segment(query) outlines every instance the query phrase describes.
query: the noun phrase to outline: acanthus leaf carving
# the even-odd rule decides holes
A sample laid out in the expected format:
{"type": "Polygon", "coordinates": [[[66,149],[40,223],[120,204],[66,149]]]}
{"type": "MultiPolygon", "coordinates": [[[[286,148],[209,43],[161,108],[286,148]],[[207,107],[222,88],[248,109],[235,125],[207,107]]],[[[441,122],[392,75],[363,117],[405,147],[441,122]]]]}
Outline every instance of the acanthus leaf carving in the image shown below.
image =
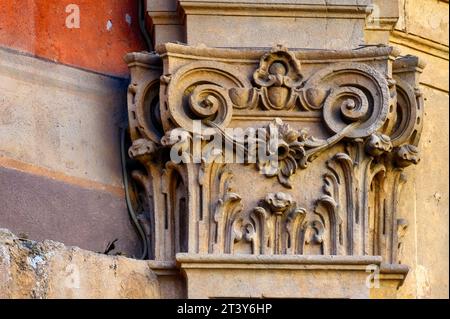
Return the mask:
{"type": "Polygon", "coordinates": [[[227,191],[224,196],[224,198],[218,200],[214,214],[214,221],[218,224],[217,237],[217,243],[224,242],[224,251],[230,253],[232,248],[231,246],[234,241],[236,237],[243,236],[233,231],[227,230],[233,227],[232,222],[233,218],[239,214],[242,211],[241,198],[238,194],[229,192],[227,191]],[[220,236],[224,236],[223,238],[220,236]]]}
{"type": "Polygon", "coordinates": [[[406,219],[402,218],[398,218],[396,223],[397,225],[397,234],[398,258],[398,263],[401,263],[401,258],[403,254],[403,246],[404,236],[406,235],[408,228],[408,222],[406,219]]]}
{"type": "Polygon", "coordinates": [[[269,193],[261,203],[261,206],[257,206],[251,211],[236,217],[233,221],[233,232],[238,235],[234,237],[236,241],[244,239],[252,243],[252,254],[294,254],[298,253],[300,230],[303,221],[306,215],[306,209],[297,206],[291,195],[281,192],[277,193],[269,193]]]}
{"type": "MultiPolygon", "coordinates": [[[[320,223],[323,225],[320,227],[329,231],[328,237],[325,241],[326,245],[323,249],[325,254],[334,255],[338,255],[338,246],[342,245],[342,236],[341,231],[343,222],[338,210],[338,205],[333,197],[328,195],[324,195],[317,201],[315,209],[315,213],[320,216],[320,219],[315,221],[316,223],[320,223]]],[[[320,241],[324,243],[324,240],[320,241]]]]}

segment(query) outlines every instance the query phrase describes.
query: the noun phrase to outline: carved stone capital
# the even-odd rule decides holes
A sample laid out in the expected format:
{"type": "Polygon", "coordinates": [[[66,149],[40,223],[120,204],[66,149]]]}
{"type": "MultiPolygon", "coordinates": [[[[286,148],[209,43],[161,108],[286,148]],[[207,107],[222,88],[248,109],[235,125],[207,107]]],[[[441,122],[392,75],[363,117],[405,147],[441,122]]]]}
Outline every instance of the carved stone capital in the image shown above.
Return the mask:
{"type": "Polygon", "coordinates": [[[141,161],[149,173],[150,184],[145,195],[151,207],[155,259],[173,261],[177,253],[182,252],[204,256],[225,254],[231,258],[242,255],[309,256],[335,255],[355,261],[362,256],[379,258],[392,269],[396,267],[400,242],[406,228],[398,204],[407,166],[419,163],[418,144],[423,123],[423,97],[418,88],[418,76],[423,66],[414,57],[400,57],[389,47],[377,46],[348,50],[291,50],[280,45],[268,50],[243,50],[167,44],[158,47],[156,55],[135,54],[126,56],[132,73],[128,104],[132,145],[128,153],[134,158],[152,157],[152,161],[141,161]]]}

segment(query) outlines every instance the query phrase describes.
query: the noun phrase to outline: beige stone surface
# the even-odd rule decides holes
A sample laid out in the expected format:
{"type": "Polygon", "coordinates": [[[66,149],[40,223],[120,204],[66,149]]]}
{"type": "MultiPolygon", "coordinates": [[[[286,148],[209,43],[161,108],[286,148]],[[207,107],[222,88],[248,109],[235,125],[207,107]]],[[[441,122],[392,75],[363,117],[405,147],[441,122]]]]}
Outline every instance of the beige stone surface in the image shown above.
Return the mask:
{"type": "Polygon", "coordinates": [[[448,238],[449,204],[448,164],[449,160],[448,149],[449,133],[448,118],[449,114],[448,99],[448,94],[425,87],[424,92],[426,97],[425,108],[425,120],[421,146],[425,154],[431,155],[423,158],[423,162],[410,173],[411,183],[404,191],[414,195],[415,200],[409,204],[408,209],[401,209],[407,216],[411,226],[405,239],[404,263],[411,266],[411,277],[406,279],[405,284],[400,291],[400,295],[405,298],[415,297],[420,298],[448,298],[449,270],[449,242],[448,238]]]}
{"type": "Polygon", "coordinates": [[[178,7],[178,0],[147,0],[147,4],[146,8],[150,23],[149,26],[149,31],[153,38],[153,43],[154,47],[160,44],[168,42],[186,42],[185,37],[186,30],[183,22],[181,12],[177,11],[178,7]]]}
{"type": "Polygon", "coordinates": [[[362,28],[365,20],[351,19],[317,18],[277,17],[270,17],[234,16],[230,17],[193,15],[187,17],[187,43],[192,45],[203,44],[214,47],[271,47],[277,44],[282,44],[290,47],[301,48],[327,48],[332,49],[356,47],[364,43],[362,28]],[[302,36],[298,37],[298,30],[302,31],[302,36]],[[245,34],[240,30],[246,30],[245,34]]]}
{"type": "Polygon", "coordinates": [[[118,126],[125,103],[124,95],[125,89],[123,81],[118,79],[100,75],[66,66],[45,61],[0,48],[0,156],[20,161],[67,175],[117,187],[122,187],[119,150],[119,135],[118,126]]]}
{"type": "Polygon", "coordinates": [[[428,87],[437,89],[443,93],[448,93],[449,87],[449,75],[448,64],[449,66],[448,57],[447,59],[433,55],[427,54],[424,50],[420,50],[408,47],[398,41],[397,42],[397,38],[391,38],[391,45],[392,45],[399,49],[402,55],[411,54],[420,57],[420,59],[426,63],[426,65],[420,78],[420,82],[428,87]]]}
{"type": "Polygon", "coordinates": [[[147,11],[157,12],[168,11],[176,11],[177,7],[177,0],[148,0],[146,1],[147,7],[147,11]]]}
{"type": "Polygon", "coordinates": [[[108,256],[87,251],[74,247],[65,247],[63,244],[51,241],[36,242],[18,238],[7,230],[0,228],[0,298],[31,298],[35,299],[52,298],[160,298],[160,288],[157,276],[151,269],[148,262],[116,256],[108,256]]]}
{"type": "Polygon", "coordinates": [[[233,0],[207,1],[189,0],[175,1],[165,1],[147,2],[147,8],[150,19],[150,30],[154,37],[154,44],[180,41],[191,45],[204,44],[213,47],[269,47],[280,43],[290,47],[307,48],[348,48],[355,47],[363,43],[363,34],[362,30],[365,18],[369,11],[370,0],[359,1],[347,0],[333,1],[311,0],[285,0],[281,1],[273,0],[233,0]],[[298,30],[301,30],[302,35],[298,37],[298,30]]]}
{"type": "Polygon", "coordinates": [[[400,18],[398,23],[396,29],[422,37],[448,46],[449,44],[449,34],[448,1],[436,0],[399,0],[400,18]]]}
{"type": "Polygon", "coordinates": [[[410,54],[418,56],[427,64],[419,81],[422,84],[425,98],[424,128],[420,145],[424,153],[423,162],[407,173],[409,182],[405,184],[403,193],[415,195],[409,200],[402,200],[400,214],[409,221],[400,258],[403,263],[411,266],[411,270],[399,292],[399,298],[449,298],[448,287],[449,277],[448,204],[449,190],[448,153],[449,129],[448,116],[449,102],[448,98],[449,80],[448,61],[449,57],[448,40],[448,1],[430,0],[399,0],[399,18],[393,31],[366,31],[366,38],[369,43],[389,43],[397,47],[402,54],[410,54]]]}
{"type": "Polygon", "coordinates": [[[331,298],[350,298],[354,299],[381,298],[395,298],[397,289],[402,276],[391,276],[391,280],[379,275],[379,280],[376,285],[371,283],[373,267],[380,267],[381,258],[376,256],[361,256],[357,258],[337,256],[291,256],[275,255],[269,256],[177,254],[177,261],[187,279],[188,298],[331,298]]]}
{"type": "MultiPolygon", "coordinates": [[[[420,57],[434,58],[435,57],[448,61],[449,57],[448,40],[448,1],[432,0],[411,0],[389,1],[390,5],[387,5],[385,0],[379,0],[374,2],[375,8],[366,23],[365,37],[368,44],[376,44],[381,43],[398,45],[407,50],[419,52],[420,57]]],[[[429,68],[425,71],[425,78],[427,73],[434,74],[440,71],[446,71],[441,66],[442,62],[436,60],[429,64],[429,68]]],[[[438,79],[433,79],[436,85],[443,85],[440,83],[448,83],[448,79],[440,78],[438,79]]],[[[446,89],[448,92],[448,84],[446,89]]]]}
{"type": "Polygon", "coordinates": [[[247,1],[230,1],[226,0],[212,1],[183,0],[179,2],[186,18],[186,42],[190,45],[205,44],[211,47],[271,47],[277,44],[282,44],[288,47],[333,49],[351,48],[363,44],[363,29],[367,6],[370,1],[354,1],[350,0],[338,1],[323,1],[319,0],[299,1],[277,1],[269,0],[259,1],[253,0],[247,1]]]}
{"type": "Polygon", "coordinates": [[[185,36],[185,31],[183,26],[179,24],[167,24],[155,24],[152,29],[155,35],[154,38],[154,42],[155,46],[165,43],[170,42],[179,42],[186,43],[185,36]]]}
{"type": "Polygon", "coordinates": [[[411,270],[399,292],[400,298],[448,298],[449,268],[449,250],[448,229],[449,211],[448,207],[449,187],[448,172],[449,154],[449,132],[448,113],[449,107],[448,92],[449,88],[448,53],[448,1],[431,1],[401,0],[400,5],[400,18],[390,38],[391,43],[399,48],[402,54],[413,54],[419,56],[427,65],[421,77],[425,99],[424,127],[420,146],[428,156],[424,156],[423,162],[408,174],[411,183],[405,186],[404,192],[415,194],[415,200],[403,204],[402,212],[410,222],[408,227],[402,259],[404,263],[411,266],[411,270]]]}

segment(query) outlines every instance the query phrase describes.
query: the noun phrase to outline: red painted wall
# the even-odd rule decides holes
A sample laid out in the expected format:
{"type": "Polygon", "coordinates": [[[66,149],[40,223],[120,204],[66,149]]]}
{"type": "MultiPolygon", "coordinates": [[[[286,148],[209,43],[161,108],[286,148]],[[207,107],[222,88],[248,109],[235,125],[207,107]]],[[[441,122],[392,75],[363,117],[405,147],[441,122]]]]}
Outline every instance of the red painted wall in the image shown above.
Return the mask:
{"type": "Polygon", "coordinates": [[[127,67],[122,58],[127,52],[145,50],[144,42],[140,34],[138,22],[138,0],[0,0],[0,46],[15,49],[57,62],[116,76],[125,76],[129,73],[127,67]],[[70,29],[66,27],[66,18],[70,13],[65,12],[68,4],[78,5],[80,12],[80,28],[74,28],[70,29]],[[112,21],[108,31],[107,25],[108,21],[112,21]],[[126,21],[127,13],[131,19],[126,21]]]}

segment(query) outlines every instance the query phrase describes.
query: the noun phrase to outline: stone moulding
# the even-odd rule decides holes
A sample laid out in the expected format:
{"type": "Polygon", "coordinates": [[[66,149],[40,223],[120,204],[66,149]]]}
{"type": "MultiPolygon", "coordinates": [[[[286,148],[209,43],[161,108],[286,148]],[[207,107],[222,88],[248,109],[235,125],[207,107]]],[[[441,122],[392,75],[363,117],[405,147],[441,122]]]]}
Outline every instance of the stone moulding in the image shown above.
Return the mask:
{"type": "MultiPolygon", "coordinates": [[[[387,46],[372,46],[349,50],[290,50],[282,46],[265,49],[225,49],[168,44],[158,46],[156,54],[138,53],[128,54],[125,59],[130,66],[131,78],[128,94],[128,106],[131,142],[129,155],[135,163],[132,176],[136,177],[137,203],[148,211],[153,260],[176,262],[188,277],[188,296],[213,296],[211,291],[200,291],[196,270],[206,268],[211,276],[219,276],[222,270],[245,266],[239,276],[248,276],[248,270],[261,264],[261,279],[265,281],[265,271],[294,263],[298,269],[298,284],[305,284],[311,279],[302,279],[308,272],[315,273],[324,267],[342,275],[350,264],[358,279],[355,297],[384,294],[394,295],[409,269],[401,263],[402,238],[407,234],[407,222],[402,217],[399,202],[409,199],[401,193],[401,187],[406,181],[406,167],[420,162],[418,144],[423,123],[423,98],[418,85],[418,77],[424,65],[414,56],[404,56],[387,46]],[[376,291],[366,288],[367,267],[375,267],[384,288],[376,291]],[[242,150],[242,162],[227,159],[227,142],[233,158],[242,150]],[[179,163],[172,158],[174,146],[184,154],[179,163]],[[214,149],[209,142],[217,138],[224,142],[214,149]],[[306,267],[311,259],[318,268],[306,267]],[[253,161],[249,154],[261,150],[253,161]],[[253,137],[255,131],[264,133],[253,137]]],[[[218,296],[245,296],[223,290],[218,296]]],[[[291,291],[294,296],[308,296],[304,291],[291,291]]],[[[335,296],[347,297],[345,291],[335,290],[335,296]]],[[[288,273],[277,273],[284,283],[288,273]]],[[[258,295],[267,295],[262,283],[258,295]]]]}
{"type": "MultiPolygon", "coordinates": [[[[225,62],[236,64],[255,64],[255,71],[259,64],[262,55],[272,48],[243,48],[239,49],[221,48],[210,48],[204,45],[194,46],[190,46],[171,43],[158,45],[157,50],[158,54],[152,56],[155,58],[159,57],[164,60],[167,57],[191,59],[195,60],[225,62]]],[[[368,46],[356,49],[334,50],[324,50],[310,49],[306,50],[296,49],[291,49],[291,52],[302,65],[309,64],[326,64],[332,62],[346,61],[361,62],[367,61],[386,60],[391,54],[393,58],[401,53],[393,47],[383,46],[368,46]]],[[[139,61],[150,58],[148,53],[128,53],[125,58],[127,63],[131,63],[135,57],[139,61]]],[[[174,64],[168,66],[167,72],[172,72],[181,65],[174,64]]]]}
{"type": "Polygon", "coordinates": [[[340,4],[334,3],[326,3],[323,1],[309,1],[309,4],[303,3],[295,3],[291,1],[281,2],[276,2],[268,0],[239,0],[229,1],[225,0],[219,1],[211,1],[179,0],[179,10],[181,15],[221,15],[244,16],[285,17],[312,17],[317,18],[321,17],[334,18],[357,18],[364,19],[370,11],[369,1],[351,1],[343,0],[340,4]]]}
{"type": "Polygon", "coordinates": [[[380,256],[360,256],[356,257],[342,256],[283,256],[279,255],[265,256],[223,255],[200,255],[179,253],[177,257],[177,264],[182,270],[184,276],[190,279],[187,283],[188,297],[193,298],[229,297],[244,298],[254,297],[259,298],[276,298],[288,296],[292,298],[332,298],[338,296],[342,298],[373,298],[379,296],[379,289],[366,285],[368,278],[367,268],[378,267],[379,271],[376,275],[378,279],[384,283],[383,297],[395,297],[395,292],[399,283],[408,271],[407,267],[400,265],[390,268],[382,263],[380,256]],[[206,277],[210,280],[201,280],[206,277]],[[218,281],[222,285],[217,285],[218,281]]]}
{"type": "Polygon", "coordinates": [[[344,46],[349,47],[361,43],[363,36],[362,31],[367,17],[373,9],[372,0],[341,0],[337,1],[307,0],[286,1],[274,0],[180,0],[167,0],[163,1],[151,1],[147,2],[148,25],[156,44],[179,41],[190,45],[204,43],[217,47],[225,47],[234,46],[239,47],[252,45],[257,46],[271,45],[276,41],[289,43],[301,47],[311,47],[301,37],[292,36],[293,32],[283,32],[288,28],[295,25],[295,29],[302,30],[307,33],[319,48],[332,46],[336,48],[344,46]],[[350,26],[345,31],[325,39],[323,30],[350,26]],[[232,26],[242,25],[250,32],[246,33],[247,37],[235,37],[237,29],[232,26]],[[256,36],[257,29],[262,31],[266,27],[277,30],[277,36],[272,38],[271,33],[264,30],[265,36],[256,36]],[[311,19],[317,19],[320,23],[315,26],[311,19]],[[255,29],[251,26],[259,24],[260,28],[255,29]],[[228,21],[222,25],[223,18],[228,21]],[[326,21],[326,26],[320,24],[326,21]]]}

